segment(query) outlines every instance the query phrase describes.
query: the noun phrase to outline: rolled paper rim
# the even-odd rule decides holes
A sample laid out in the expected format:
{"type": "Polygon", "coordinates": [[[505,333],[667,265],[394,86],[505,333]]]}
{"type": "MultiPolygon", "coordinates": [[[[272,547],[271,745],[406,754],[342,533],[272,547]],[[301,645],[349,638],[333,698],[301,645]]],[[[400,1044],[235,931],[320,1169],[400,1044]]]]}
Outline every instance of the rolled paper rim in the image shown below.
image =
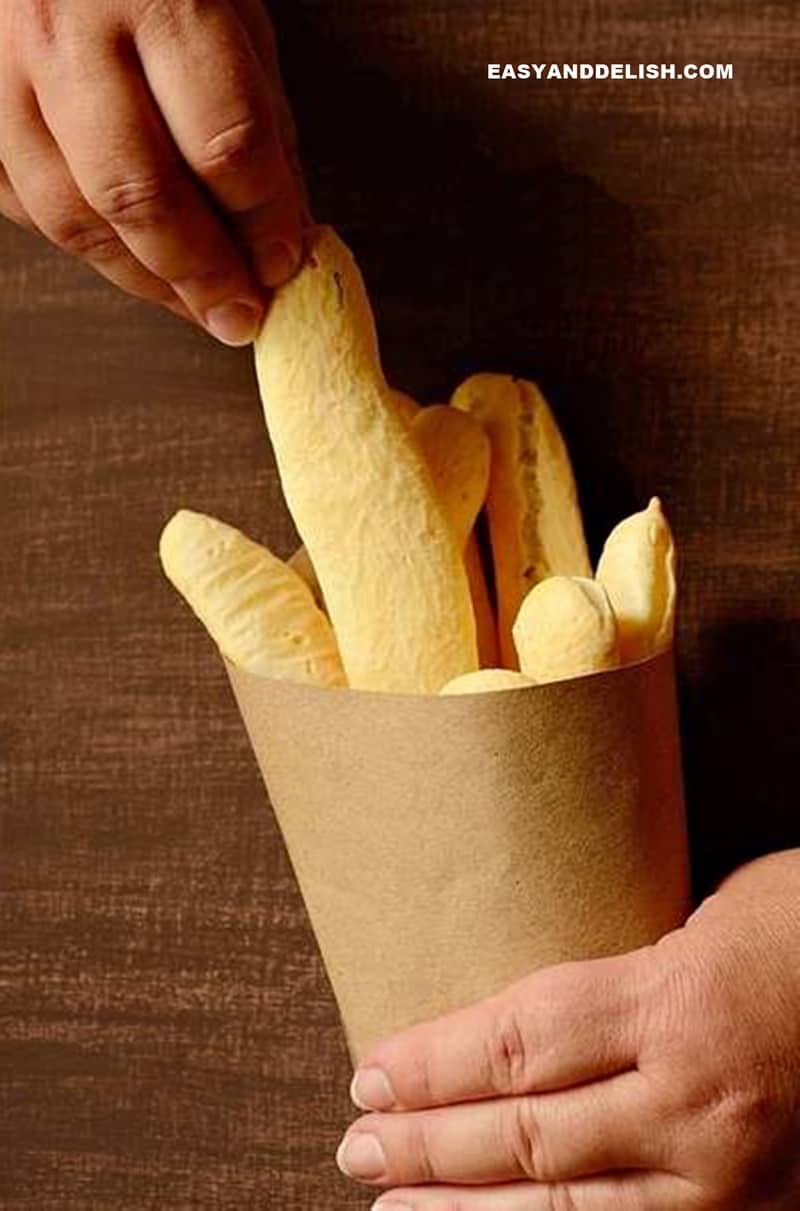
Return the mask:
{"type": "Polygon", "coordinates": [[[292,686],[301,691],[306,691],[324,696],[371,698],[383,702],[394,699],[398,702],[418,702],[427,700],[448,703],[490,699],[497,696],[535,694],[584,683],[590,680],[605,679],[631,674],[635,670],[641,670],[646,667],[675,661],[675,648],[673,643],[655,653],[608,669],[596,670],[546,682],[509,687],[498,690],[462,692],[457,695],[426,692],[402,692],[368,689],[354,689],[348,686],[328,686],[286,678],[270,677],[241,668],[220,651],[220,655],[230,678],[234,678],[254,684],[260,683],[272,686],[292,686]]]}

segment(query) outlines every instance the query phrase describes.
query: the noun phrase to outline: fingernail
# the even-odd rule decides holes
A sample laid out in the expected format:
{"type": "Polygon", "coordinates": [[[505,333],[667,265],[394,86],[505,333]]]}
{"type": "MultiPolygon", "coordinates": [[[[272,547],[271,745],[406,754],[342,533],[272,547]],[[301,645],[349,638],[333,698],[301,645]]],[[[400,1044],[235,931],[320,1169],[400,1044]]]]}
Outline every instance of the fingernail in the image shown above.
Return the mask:
{"type": "Polygon", "coordinates": [[[365,1110],[385,1111],[391,1109],[396,1103],[395,1093],[387,1076],[382,1069],[375,1067],[369,1067],[357,1071],[353,1078],[350,1089],[351,1099],[358,1108],[365,1110]]]}
{"type": "Polygon", "coordinates": [[[287,281],[295,272],[299,266],[301,253],[299,248],[295,247],[284,241],[275,241],[267,246],[260,258],[260,275],[264,284],[270,287],[278,287],[287,281]]]}
{"type": "Polygon", "coordinates": [[[385,1175],[386,1165],[386,1157],[382,1146],[376,1136],[365,1133],[357,1132],[346,1135],[338,1150],[336,1158],[337,1165],[344,1174],[354,1179],[367,1180],[375,1180],[385,1175]]]}
{"type": "Polygon", "coordinates": [[[238,301],[231,301],[212,307],[206,314],[206,324],[212,335],[227,345],[237,347],[249,344],[254,340],[259,330],[263,313],[253,305],[238,301]]]}
{"type": "Polygon", "coordinates": [[[413,1211],[413,1209],[408,1203],[402,1203],[394,1201],[379,1201],[373,1204],[370,1211],[413,1211]]]}

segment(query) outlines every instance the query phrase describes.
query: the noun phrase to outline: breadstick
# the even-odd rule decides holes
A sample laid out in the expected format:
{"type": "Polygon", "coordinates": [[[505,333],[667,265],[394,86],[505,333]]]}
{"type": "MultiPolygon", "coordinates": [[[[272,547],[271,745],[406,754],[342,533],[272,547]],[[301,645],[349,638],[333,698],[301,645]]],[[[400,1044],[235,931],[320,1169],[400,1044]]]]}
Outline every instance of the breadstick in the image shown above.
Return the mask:
{"type": "Polygon", "coordinates": [[[478,540],[475,534],[471,534],[464,550],[464,563],[470,587],[477,635],[479,662],[482,668],[490,668],[498,664],[499,656],[497,626],[494,608],[490,598],[478,540]]]}
{"type": "Polygon", "coordinates": [[[588,556],[574,478],[567,451],[549,406],[533,383],[498,374],[478,374],[465,381],[454,394],[452,404],[474,415],[485,427],[492,445],[491,475],[487,503],[498,604],[498,623],[503,663],[516,668],[516,656],[511,631],[520,606],[530,587],[551,575],[591,576],[592,572],[588,556]]]}
{"type": "Polygon", "coordinates": [[[483,428],[466,413],[444,405],[434,405],[421,410],[412,425],[412,433],[419,443],[426,460],[441,501],[463,553],[475,615],[480,665],[492,667],[498,660],[496,621],[488,592],[477,539],[472,531],[478,514],[485,501],[488,486],[491,454],[489,440],[483,428]]]}
{"type": "Polygon", "coordinates": [[[417,417],[423,410],[417,402],[407,393],[397,389],[391,389],[392,398],[397,410],[401,415],[407,424],[412,424],[417,417]]]}
{"type": "Polygon", "coordinates": [[[440,695],[455,695],[516,689],[536,684],[531,678],[517,671],[503,668],[485,668],[475,672],[466,674],[454,679],[442,688],[440,695]]]}
{"type": "Polygon", "coordinates": [[[423,460],[382,374],[372,314],[361,277],[350,253],[330,228],[318,228],[313,234],[309,257],[297,275],[276,291],[256,346],[256,365],[265,414],[287,502],[318,577],[351,688],[405,692],[435,692],[452,677],[477,668],[476,634],[468,582],[460,552],[423,460]]]}
{"type": "Polygon", "coordinates": [[[484,503],[488,489],[491,453],[489,440],[482,426],[466,413],[443,404],[421,409],[410,428],[425,458],[434,484],[456,537],[459,547],[462,551],[472,531],[478,514],[484,503]]]}
{"type": "Polygon", "coordinates": [[[286,564],[234,528],[211,517],[185,509],[175,513],[162,532],[159,551],[164,572],[198,616],[224,656],[237,667],[264,676],[329,686],[344,686],[346,682],[332,628],[314,602],[306,585],[286,564]]]}
{"type": "Polygon", "coordinates": [[[288,559],[288,564],[300,577],[308,587],[317,606],[324,611],[325,607],[321,588],[309,556],[305,546],[300,546],[288,559]]]}
{"type": "MultiPolygon", "coordinates": [[[[445,512],[453,527],[460,546],[462,534],[465,544],[486,495],[489,469],[489,444],[483,429],[467,415],[442,405],[422,409],[405,393],[393,389],[392,398],[403,412],[426,460],[445,512]]],[[[308,585],[318,605],[325,608],[320,586],[306,548],[302,546],[288,559],[289,563],[308,585]]]]}
{"type": "Polygon", "coordinates": [[[530,590],[521,607],[512,629],[521,671],[541,684],[616,667],[619,663],[619,641],[616,621],[610,601],[602,585],[588,578],[556,576],[546,579],[530,590]]]}
{"type": "Polygon", "coordinates": [[[637,661],[667,649],[673,641],[676,599],[675,550],[672,534],[657,497],[653,497],[646,510],[634,514],[617,525],[607,540],[597,568],[596,576],[608,593],[618,621],[622,662],[637,661]]]}

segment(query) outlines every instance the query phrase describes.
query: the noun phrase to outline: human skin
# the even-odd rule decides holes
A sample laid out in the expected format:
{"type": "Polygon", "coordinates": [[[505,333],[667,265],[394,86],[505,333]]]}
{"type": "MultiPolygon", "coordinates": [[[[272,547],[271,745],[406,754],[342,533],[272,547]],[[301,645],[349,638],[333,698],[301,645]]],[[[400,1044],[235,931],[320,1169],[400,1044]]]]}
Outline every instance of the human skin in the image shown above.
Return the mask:
{"type": "Polygon", "coordinates": [[[352,1091],[355,1104],[378,1111],[361,1116],[347,1132],[337,1157],[343,1171],[382,1190],[375,1209],[395,1211],[396,1205],[421,1211],[794,1211],[800,1204],[800,849],[762,857],[734,872],[685,924],[656,944],[619,957],[564,964],[538,972],[484,1002],[412,1028],[375,1046],[356,1072],[352,1091]]]}
{"type": "Polygon", "coordinates": [[[304,203],[292,120],[281,84],[272,30],[261,0],[13,0],[0,4],[0,212],[80,257],[118,286],[195,321],[229,345],[247,344],[259,329],[269,289],[291,276],[301,258],[304,203]]]}

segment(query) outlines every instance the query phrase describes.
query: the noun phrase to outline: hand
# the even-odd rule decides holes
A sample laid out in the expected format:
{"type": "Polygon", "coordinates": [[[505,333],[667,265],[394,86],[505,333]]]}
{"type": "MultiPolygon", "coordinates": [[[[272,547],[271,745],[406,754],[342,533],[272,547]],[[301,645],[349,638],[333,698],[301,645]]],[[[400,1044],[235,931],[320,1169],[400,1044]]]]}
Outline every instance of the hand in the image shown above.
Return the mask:
{"type": "Polygon", "coordinates": [[[245,344],[255,336],[264,313],[264,287],[275,286],[292,274],[301,256],[302,187],[296,161],[293,123],[281,86],[272,30],[259,0],[9,0],[0,5],[0,212],[80,256],[121,288],[199,322],[227,344],[245,344]]]}
{"type": "Polygon", "coordinates": [[[365,1115],[348,1130],[337,1158],[348,1175],[391,1189],[375,1206],[387,1211],[541,1211],[795,1211],[800,1204],[800,849],[764,858],[739,870],[680,928],[655,945],[621,957],[566,964],[541,971],[480,1004],[415,1027],[377,1046],[357,1070],[352,1091],[356,1104],[384,1112],[365,1115]]]}

